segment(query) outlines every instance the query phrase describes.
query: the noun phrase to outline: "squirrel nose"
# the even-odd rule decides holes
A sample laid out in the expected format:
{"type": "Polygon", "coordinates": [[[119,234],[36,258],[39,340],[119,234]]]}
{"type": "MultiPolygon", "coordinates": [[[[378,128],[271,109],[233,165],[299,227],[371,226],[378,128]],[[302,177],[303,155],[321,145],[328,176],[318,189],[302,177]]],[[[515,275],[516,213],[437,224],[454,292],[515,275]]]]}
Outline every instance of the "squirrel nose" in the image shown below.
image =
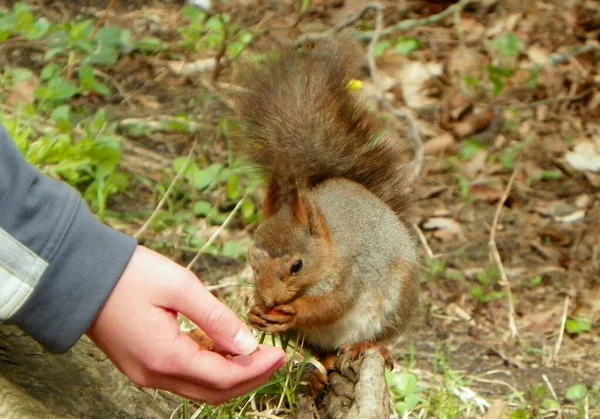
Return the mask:
{"type": "Polygon", "coordinates": [[[264,305],[268,308],[273,308],[275,304],[273,299],[268,297],[263,297],[263,299],[264,305]]]}

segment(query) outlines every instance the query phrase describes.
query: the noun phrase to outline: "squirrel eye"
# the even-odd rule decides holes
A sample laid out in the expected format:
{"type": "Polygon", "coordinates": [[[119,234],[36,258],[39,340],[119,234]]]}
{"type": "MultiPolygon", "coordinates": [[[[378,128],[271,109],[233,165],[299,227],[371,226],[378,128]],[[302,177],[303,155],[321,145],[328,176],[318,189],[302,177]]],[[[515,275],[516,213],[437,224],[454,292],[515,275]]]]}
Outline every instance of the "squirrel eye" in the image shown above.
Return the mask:
{"type": "Polygon", "coordinates": [[[297,273],[302,269],[303,265],[303,264],[302,260],[298,260],[294,262],[291,267],[291,275],[293,275],[297,273]]]}

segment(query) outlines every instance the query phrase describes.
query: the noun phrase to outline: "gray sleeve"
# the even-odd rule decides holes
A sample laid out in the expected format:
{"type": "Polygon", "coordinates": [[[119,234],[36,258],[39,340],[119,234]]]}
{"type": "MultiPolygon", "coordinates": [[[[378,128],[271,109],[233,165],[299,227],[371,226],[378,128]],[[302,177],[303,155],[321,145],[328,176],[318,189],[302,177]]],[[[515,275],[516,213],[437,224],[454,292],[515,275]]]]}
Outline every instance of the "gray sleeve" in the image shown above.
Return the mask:
{"type": "Polygon", "coordinates": [[[0,124],[0,321],[17,325],[51,352],[60,353],[67,351],[87,331],[124,270],[136,246],[136,240],[109,228],[95,219],[78,193],[68,185],[48,178],[25,161],[4,128],[0,124]]]}

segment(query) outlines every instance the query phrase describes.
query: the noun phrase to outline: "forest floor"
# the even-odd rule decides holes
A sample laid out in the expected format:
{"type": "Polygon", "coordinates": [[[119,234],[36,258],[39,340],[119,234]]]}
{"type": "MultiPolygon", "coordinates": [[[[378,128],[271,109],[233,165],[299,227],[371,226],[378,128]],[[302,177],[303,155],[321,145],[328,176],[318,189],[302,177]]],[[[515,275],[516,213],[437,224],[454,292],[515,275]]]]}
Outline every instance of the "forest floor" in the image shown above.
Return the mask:
{"type": "MultiPolygon", "coordinates": [[[[416,184],[416,211],[423,259],[421,310],[403,342],[396,348],[397,366],[389,381],[398,415],[410,417],[600,417],[600,19],[600,4],[594,0],[550,1],[481,0],[477,1],[381,1],[384,28],[375,28],[375,11],[370,11],[342,32],[364,39],[365,63],[374,29],[380,36],[374,47],[378,87],[364,73],[360,89],[387,129],[406,144],[406,162],[413,158],[413,141],[409,124],[378,107],[377,97],[413,116],[424,144],[424,165],[416,184]]],[[[29,127],[31,143],[44,136],[63,135],[74,144],[88,137],[118,143],[121,151],[113,161],[74,148],[50,159],[28,150],[26,156],[48,173],[76,184],[103,222],[134,235],[152,214],[153,218],[139,237],[144,244],[187,264],[201,248],[204,254],[192,269],[243,317],[250,303],[252,287],[244,256],[260,213],[261,191],[233,162],[228,143],[237,130],[227,96],[235,87],[234,68],[239,57],[262,54],[279,39],[299,40],[306,33],[323,33],[359,13],[370,2],[342,0],[284,1],[250,0],[215,2],[210,16],[176,1],[36,1],[0,3],[0,118],[13,134],[29,127]],[[194,157],[179,182],[174,183],[161,208],[155,209],[192,149],[194,157]],[[219,229],[243,195],[241,211],[219,229]],[[58,164],[69,159],[74,164],[66,168],[58,164]],[[218,230],[215,242],[206,241],[218,230]]],[[[190,404],[175,415],[205,417],[254,416],[287,417],[294,408],[294,396],[287,395],[284,404],[272,389],[217,410],[190,404]]]]}

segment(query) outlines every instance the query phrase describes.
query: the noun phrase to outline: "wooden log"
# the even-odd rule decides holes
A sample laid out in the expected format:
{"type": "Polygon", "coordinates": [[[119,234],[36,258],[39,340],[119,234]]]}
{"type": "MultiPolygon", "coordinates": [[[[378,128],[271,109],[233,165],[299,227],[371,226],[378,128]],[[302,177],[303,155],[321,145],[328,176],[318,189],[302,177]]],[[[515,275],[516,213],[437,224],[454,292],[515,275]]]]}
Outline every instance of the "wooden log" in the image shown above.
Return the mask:
{"type": "Polygon", "coordinates": [[[300,400],[297,415],[297,419],[382,419],[390,417],[389,393],[385,376],[385,360],[379,351],[375,348],[366,350],[359,359],[352,360],[349,353],[341,355],[337,360],[334,371],[330,372],[328,376],[329,383],[326,388],[326,392],[321,401],[316,402],[307,397],[300,400]]]}
{"type": "Polygon", "coordinates": [[[180,403],[177,398],[167,393],[143,390],[131,384],[129,380],[117,370],[101,351],[86,336],[65,354],[55,355],[47,353],[33,340],[15,327],[2,325],[0,329],[0,417],[24,419],[33,418],[168,418],[180,403]]]}

